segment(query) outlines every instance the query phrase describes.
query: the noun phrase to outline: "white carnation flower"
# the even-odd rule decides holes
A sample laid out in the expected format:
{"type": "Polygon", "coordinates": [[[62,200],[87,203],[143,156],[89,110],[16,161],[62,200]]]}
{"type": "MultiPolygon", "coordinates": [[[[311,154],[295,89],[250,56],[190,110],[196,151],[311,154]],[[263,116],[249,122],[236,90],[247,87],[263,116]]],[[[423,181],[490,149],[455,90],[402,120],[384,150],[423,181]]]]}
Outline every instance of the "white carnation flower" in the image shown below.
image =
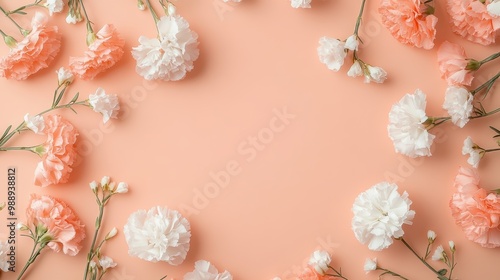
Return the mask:
{"type": "Polygon", "coordinates": [[[431,155],[430,148],[433,142],[435,136],[429,133],[424,124],[428,118],[425,113],[426,103],[426,97],[424,93],[417,89],[414,94],[407,94],[397,103],[393,105],[389,114],[389,118],[388,133],[390,138],[393,142],[396,152],[397,152],[410,157],[429,156],[431,155]]]}
{"type": "Polygon", "coordinates": [[[376,258],[372,260],[373,259],[367,258],[364,265],[364,271],[367,273],[371,271],[375,271],[377,268],[377,260],[376,258]]]}
{"type": "Polygon", "coordinates": [[[27,127],[35,133],[37,134],[41,134],[45,127],[45,124],[43,116],[39,115],[36,115],[32,117],[31,117],[28,112],[24,117],[24,121],[26,126],[27,127]]]}
{"type": "Polygon", "coordinates": [[[411,201],[405,191],[401,196],[397,191],[398,185],[386,182],[382,182],[372,187],[358,196],[355,201],[352,208],[354,215],[352,222],[352,228],[357,239],[364,244],[368,243],[368,248],[371,250],[379,251],[388,247],[393,243],[393,238],[399,238],[403,236],[404,232],[402,228],[403,224],[412,224],[412,220],[415,214],[414,210],[410,210],[411,201]]]}
{"type": "Polygon", "coordinates": [[[318,250],[313,252],[309,260],[308,264],[315,269],[317,273],[324,276],[329,268],[328,267],[331,261],[331,258],[328,252],[318,250]]]}
{"type": "Polygon", "coordinates": [[[199,57],[198,40],[198,35],[189,29],[189,24],[185,19],[178,15],[165,16],[160,19],[157,24],[159,34],[159,38],[148,38],[142,35],[139,39],[140,45],[132,49],[132,54],[137,63],[136,68],[137,73],[142,76],[147,80],[152,80],[159,79],[167,81],[177,81],[183,79],[187,73],[194,68],[193,63],[199,57]]]}
{"type": "Polygon", "coordinates": [[[82,21],[83,19],[80,10],[76,10],[76,11],[71,9],[68,13],[68,14],[65,20],[69,24],[75,24],[82,21]]]}
{"type": "Polygon", "coordinates": [[[311,8],[311,0],[290,0],[291,2],[291,6],[294,8],[311,8]]]}
{"type": "Polygon", "coordinates": [[[148,211],[144,210],[140,210],[131,214],[124,228],[124,233],[129,250],[129,254],[144,260],[153,262],[164,261],[172,265],[180,265],[185,259],[190,246],[190,239],[191,235],[189,222],[177,211],[158,206],[152,208],[148,211]]]}
{"type": "Polygon", "coordinates": [[[9,249],[10,245],[6,242],[8,241],[0,241],[0,271],[4,271],[5,272],[9,271],[10,264],[8,263],[9,259],[9,257],[7,254],[9,253],[9,249]]]}
{"type": "Polygon", "coordinates": [[[487,10],[491,16],[496,17],[500,16],[500,2],[499,0],[495,0],[488,4],[487,6],[487,10]]]}
{"type": "Polygon", "coordinates": [[[445,99],[443,107],[448,113],[451,117],[453,123],[461,128],[468,122],[473,110],[472,102],[474,97],[468,90],[462,87],[449,86],[446,91],[445,95],[445,99]]]}
{"type": "Polygon", "coordinates": [[[387,74],[383,68],[379,67],[373,66],[366,64],[367,70],[365,74],[365,78],[364,82],[367,83],[374,82],[379,83],[383,83],[387,78],[387,74]]]}
{"type": "Polygon", "coordinates": [[[110,268],[116,267],[117,265],[118,264],[114,262],[113,259],[107,256],[102,256],[99,260],[99,264],[102,268],[105,271],[110,268]]]}
{"type": "Polygon", "coordinates": [[[64,3],[63,0],[46,0],[46,3],[43,5],[48,8],[50,16],[54,15],[52,14],[61,12],[64,7],[64,3]]]}
{"type": "Polygon", "coordinates": [[[319,41],[319,46],[317,50],[320,62],[326,65],[329,69],[334,71],[338,71],[344,63],[347,53],[345,49],[345,42],[333,38],[323,37],[319,41]]]}
{"type": "Polygon", "coordinates": [[[103,121],[104,123],[108,122],[110,118],[117,118],[120,107],[118,98],[116,94],[110,95],[106,94],[103,88],[98,88],[94,94],[89,95],[89,103],[95,112],[101,113],[103,116],[103,121]]]}
{"type": "Polygon", "coordinates": [[[194,271],[188,273],[184,276],[183,280],[232,280],[233,278],[231,274],[227,271],[219,273],[215,266],[213,266],[210,262],[203,260],[195,262],[195,267],[194,271]]]}
{"type": "Polygon", "coordinates": [[[472,141],[471,137],[467,137],[464,141],[464,143],[462,149],[462,154],[465,155],[469,154],[469,157],[467,161],[469,164],[475,168],[477,168],[480,161],[480,160],[484,154],[483,150],[472,141]]]}

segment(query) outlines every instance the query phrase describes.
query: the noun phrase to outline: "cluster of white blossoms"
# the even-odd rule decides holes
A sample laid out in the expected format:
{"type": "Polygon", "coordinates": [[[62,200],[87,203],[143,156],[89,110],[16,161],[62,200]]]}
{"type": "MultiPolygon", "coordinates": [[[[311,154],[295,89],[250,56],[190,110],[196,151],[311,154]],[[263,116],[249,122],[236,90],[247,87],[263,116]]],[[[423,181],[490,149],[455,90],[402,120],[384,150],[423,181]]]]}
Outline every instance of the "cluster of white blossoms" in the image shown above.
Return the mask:
{"type": "Polygon", "coordinates": [[[354,216],[352,220],[352,229],[357,239],[363,244],[368,244],[369,250],[379,251],[388,247],[393,243],[393,238],[399,238],[403,236],[404,232],[402,228],[404,224],[412,224],[415,212],[409,208],[412,203],[405,191],[402,195],[397,191],[398,186],[387,182],[383,182],[373,186],[369,189],[362,193],[356,198],[352,208],[354,216]]]}
{"type": "MultiPolygon", "coordinates": [[[[353,34],[343,41],[334,38],[326,37],[320,37],[319,44],[317,50],[320,62],[326,65],[328,69],[337,72],[343,65],[350,50],[354,53],[358,52],[359,43],[359,39],[357,35],[353,34]]],[[[375,82],[378,83],[383,83],[387,77],[387,73],[381,68],[366,63],[353,54],[353,63],[347,73],[348,77],[355,77],[364,76],[365,83],[375,82]]]]}
{"type": "Polygon", "coordinates": [[[160,18],[157,23],[158,36],[154,38],[149,38],[142,35],[138,40],[140,45],[132,49],[132,55],[136,61],[136,72],[147,80],[152,80],[177,81],[183,79],[189,71],[193,70],[194,66],[193,63],[199,58],[198,40],[198,35],[189,28],[189,23],[182,17],[175,14],[175,9],[169,2],[169,14],[160,18]]]}

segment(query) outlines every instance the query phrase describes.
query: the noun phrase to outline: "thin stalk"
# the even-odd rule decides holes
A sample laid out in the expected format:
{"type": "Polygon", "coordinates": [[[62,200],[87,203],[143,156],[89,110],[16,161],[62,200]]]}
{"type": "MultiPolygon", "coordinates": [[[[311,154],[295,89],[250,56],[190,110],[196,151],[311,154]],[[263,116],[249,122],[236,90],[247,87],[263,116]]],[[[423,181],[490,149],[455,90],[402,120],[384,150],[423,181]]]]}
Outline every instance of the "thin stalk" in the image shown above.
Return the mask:
{"type": "Polygon", "coordinates": [[[19,29],[20,33],[24,36],[26,35],[26,30],[19,25],[10,15],[8,11],[7,11],[2,7],[0,5],[0,9],[3,13],[11,22],[15,24],[15,26],[19,29]]]}
{"type": "Polygon", "coordinates": [[[402,238],[400,240],[419,260],[429,269],[438,276],[439,279],[442,279],[443,276],[427,262],[424,258],[420,257],[412,247],[402,238]]]}

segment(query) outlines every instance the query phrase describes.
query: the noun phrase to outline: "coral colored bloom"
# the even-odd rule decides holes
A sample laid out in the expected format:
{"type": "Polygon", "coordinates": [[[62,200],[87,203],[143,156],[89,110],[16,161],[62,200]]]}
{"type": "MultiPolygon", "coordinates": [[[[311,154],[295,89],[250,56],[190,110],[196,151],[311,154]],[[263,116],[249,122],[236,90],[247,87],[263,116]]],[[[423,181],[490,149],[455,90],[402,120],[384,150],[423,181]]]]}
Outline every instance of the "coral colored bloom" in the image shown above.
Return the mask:
{"type": "Polygon", "coordinates": [[[43,150],[41,153],[42,159],[37,166],[35,173],[35,185],[43,187],[53,184],[64,183],[68,181],[70,173],[72,169],[71,167],[77,156],[75,144],[78,134],[78,132],[70,122],[64,119],[59,115],[51,115],[45,117],[45,128],[43,132],[47,135],[47,140],[42,146],[43,150]]]}
{"type": "Polygon", "coordinates": [[[487,5],[492,1],[487,0],[484,4],[477,0],[447,0],[447,11],[451,18],[452,27],[452,31],[470,41],[484,45],[489,45],[495,42],[495,39],[497,31],[500,27],[500,17],[494,17],[490,15],[487,9],[487,5]]]}
{"type": "Polygon", "coordinates": [[[383,0],[379,8],[379,12],[381,15],[383,24],[398,41],[404,44],[426,49],[432,49],[434,46],[434,41],[436,34],[436,30],[435,28],[438,20],[436,16],[424,14],[426,8],[421,0],[383,0]]]}
{"type": "Polygon", "coordinates": [[[10,50],[9,54],[0,60],[0,77],[4,77],[8,79],[20,80],[24,80],[31,75],[36,73],[40,70],[48,67],[59,52],[61,45],[61,37],[56,26],[46,27],[47,20],[47,16],[41,13],[37,12],[34,16],[31,23],[31,32],[12,48],[10,50]]]}
{"type": "Polygon", "coordinates": [[[438,50],[437,54],[437,58],[440,72],[441,72],[441,77],[446,80],[449,85],[466,86],[470,86],[472,81],[474,77],[472,72],[467,67],[469,61],[466,55],[465,51],[463,47],[457,44],[451,43],[445,40],[441,45],[438,50]]]}
{"type": "Polygon", "coordinates": [[[63,253],[72,256],[77,255],[82,246],[81,242],[85,237],[84,225],[69,206],[64,202],[52,197],[45,195],[32,194],[26,213],[27,217],[26,225],[32,225],[36,228],[41,228],[46,230],[45,237],[40,239],[49,240],[47,246],[56,252],[63,251],[63,253]]]}
{"type": "Polygon", "coordinates": [[[487,191],[479,186],[480,179],[475,169],[461,167],[454,182],[455,192],[452,197],[449,205],[451,209],[452,215],[457,225],[464,231],[466,238],[483,246],[489,248],[500,247],[500,199],[499,195],[487,191]]]}
{"type": "Polygon", "coordinates": [[[306,280],[332,280],[339,279],[331,276],[319,274],[312,266],[306,266],[301,273],[298,278],[292,278],[295,280],[295,279],[306,280]]]}
{"type": "Polygon", "coordinates": [[[70,57],[69,66],[70,69],[75,75],[84,80],[91,80],[100,73],[112,67],[123,57],[124,51],[123,49],[125,40],[121,39],[115,27],[111,24],[106,24],[95,34],[96,38],[89,46],[83,57],[70,57]]]}

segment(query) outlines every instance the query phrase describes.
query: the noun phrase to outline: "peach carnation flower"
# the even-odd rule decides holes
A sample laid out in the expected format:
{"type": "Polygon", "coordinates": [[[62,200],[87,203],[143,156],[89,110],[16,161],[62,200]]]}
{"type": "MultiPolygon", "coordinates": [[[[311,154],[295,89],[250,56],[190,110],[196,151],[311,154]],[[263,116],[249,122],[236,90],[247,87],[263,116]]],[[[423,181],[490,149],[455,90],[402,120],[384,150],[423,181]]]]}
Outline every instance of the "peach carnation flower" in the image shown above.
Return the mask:
{"type": "Polygon", "coordinates": [[[423,4],[421,0],[383,0],[379,9],[382,19],[384,25],[398,41],[404,44],[426,49],[432,49],[434,46],[434,40],[436,35],[436,31],[435,27],[438,21],[437,17],[431,14],[426,14],[427,7],[423,4]]]}
{"type": "Polygon", "coordinates": [[[33,225],[39,233],[41,228],[47,232],[38,240],[48,241],[47,246],[56,252],[63,251],[63,253],[72,256],[77,255],[82,246],[81,243],[85,236],[84,226],[69,206],[64,202],[49,196],[45,195],[32,194],[26,214],[27,216],[27,225],[33,225]]]}
{"type": "MultiPolygon", "coordinates": [[[[93,39],[83,57],[70,57],[69,66],[70,69],[75,75],[84,80],[90,80],[100,73],[112,67],[123,57],[124,51],[124,40],[119,35],[115,27],[111,24],[105,24],[95,36],[95,40],[93,39]]],[[[90,38],[91,36],[93,33],[90,33],[90,38]]]]}
{"type": "Polygon", "coordinates": [[[75,144],[78,134],[78,132],[74,126],[68,121],[64,119],[59,115],[51,115],[45,117],[45,128],[43,132],[47,135],[47,141],[39,147],[42,151],[37,151],[42,156],[42,160],[38,165],[35,171],[35,185],[43,187],[53,184],[64,183],[68,181],[70,173],[72,170],[71,166],[74,162],[77,155],[75,144]]]}
{"type": "Polygon", "coordinates": [[[451,18],[452,28],[453,32],[465,38],[470,41],[484,45],[489,45],[495,42],[496,32],[500,27],[500,17],[494,17],[487,11],[487,6],[491,1],[487,0],[484,4],[476,0],[447,0],[447,10],[451,18]]]}
{"type": "Polygon", "coordinates": [[[465,233],[466,238],[479,244],[484,247],[493,248],[500,246],[500,199],[498,195],[487,191],[479,186],[479,177],[477,173],[474,169],[461,167],[454,183],[456,189],[450,201],[450,206],[453,218],[455,219],[456,224],[460,226],[465,233]]]}
{"type": "Polygon", "coordinates": [[[9,54],[0,60],[0,77],[4,77],[8,79],[21,80],[25,80],[31,75],[42,69],[47,68],[59,52],[61,45],[61,37],[56,26],[46,27],[47,16],[37,11],[34,16],[31,23],[31,32],[19,42],[11,48],[9,54]]]}
{"type": "Polygon", "coordinates": [[[474,77],[471,71],[467,68],[469,61],[466,55],[465,51],[463,47],[457,44],[451,43],[447,41],[442,43],[437,52],[439,69],[441,73],[443,79],[447,81],[449,85],[455,85],[470,86],[474,77]]]}

